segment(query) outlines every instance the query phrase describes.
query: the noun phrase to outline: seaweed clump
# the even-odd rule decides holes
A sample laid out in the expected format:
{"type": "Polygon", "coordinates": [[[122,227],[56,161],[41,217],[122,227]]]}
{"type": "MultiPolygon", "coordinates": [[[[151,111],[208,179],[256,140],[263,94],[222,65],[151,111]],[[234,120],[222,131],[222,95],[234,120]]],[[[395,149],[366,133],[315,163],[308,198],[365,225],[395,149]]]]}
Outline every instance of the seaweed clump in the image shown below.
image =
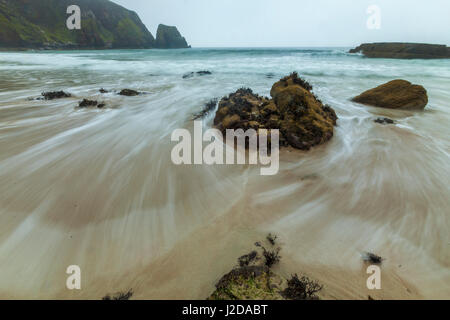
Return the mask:
{"type": "Polygon", "coordinates": [[[198,113],[194,115],[194,120],[201,119],[202,119],[212,112],[216,107],[219,99],[215,98],[213,99],[212,99],[208,102],[205,105],[201,112],[198,113]]]}
{"type": "Polygon", "coordinates": [[[377,255],[373,253],[368,252],[364,252],[366,253],[363,253],[362,257],[364,261],[373,264],[380,264],[382,263],[384,259],[380,256],[377,255]]]}
{"type": "Polygon", "coordinates": [[[238,260],[239,266],[242,267],[249,266],[250,264],[258,259],[258,255],[257,251],[252,251],[251,253],[241,256],[238,260]]]}
{"type": "Polygon", "coordinates": [[[276,239],[277,241],[278,236],[274,235],[273,236],[270,232],[269,234],[266,238],[271,245],[274,246],[276,243],[276,239]]]}
{"type": "Polygon", "coordinates": [[[290,277],[292,278],[287,282],[288,286],[283,292],[283,296],[288,299],[293,300],[318,300],[317,293],[323,289],[323,286],[316,281],[312,280],[305,276],[300,277],[296,274],[290,277]]]}
{"type": "Polygon", "coordinates": [[[113,295],[108,294],[101,299],[104,300],[117,300],[115,301],[122,300],[130,300],[134,293],[132,290],[133,289],[131,289],[126,292],[119,292],[113,295]]]}

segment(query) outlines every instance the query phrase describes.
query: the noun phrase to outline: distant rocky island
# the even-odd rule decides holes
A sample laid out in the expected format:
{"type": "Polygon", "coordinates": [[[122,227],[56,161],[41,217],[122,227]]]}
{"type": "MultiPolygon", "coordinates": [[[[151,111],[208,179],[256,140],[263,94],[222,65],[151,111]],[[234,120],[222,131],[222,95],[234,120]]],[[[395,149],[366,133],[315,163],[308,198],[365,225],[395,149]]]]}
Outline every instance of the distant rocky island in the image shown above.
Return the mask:
{"type": "Polygon", "coordinates": [[[369,58],[383,58],[406,59],[443,59],[450,58],[450,48],[444,45],[413,43],[370,43],[368,44],[363,44],[349,51],[349,53],[361,53],[369,58]]]}
{"type": "Polygon", "coordinates": [[[136,13],[127,9],[108,0],[0,0],[0,48],[5,49],[112,49],[151,48],[172,49],[189,47],[186,41],[175,27],[159,25],[156,40],[136,13]],[[66,25],[68,17],[67,8],[72,5],[78,5],[81,9],[81,30],[69,30],[66,25]]]}

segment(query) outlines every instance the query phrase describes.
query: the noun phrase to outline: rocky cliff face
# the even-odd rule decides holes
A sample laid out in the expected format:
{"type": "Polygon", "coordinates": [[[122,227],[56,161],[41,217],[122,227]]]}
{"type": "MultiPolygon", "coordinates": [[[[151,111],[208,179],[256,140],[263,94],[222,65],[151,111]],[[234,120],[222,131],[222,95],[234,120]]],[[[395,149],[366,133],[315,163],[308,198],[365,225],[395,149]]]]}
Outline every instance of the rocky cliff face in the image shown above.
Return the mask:
{"type": "MultiPolygon", "coordinates": [[[[36,48],[59,49],[93,48],[97,49],[116,48],[155,48],[155,39],[142,22],[137,14],[118,5],[108,0],[0,0],[0,48],[36,48]],[[81,10],[81,30],[69,30],[65,24],[69,16],[66,12],[69,5],[78,5],[81,10]]],[[[166,41],[166,46],[172,46],[172,43],[166,41]]]]}
{"type": "Polygon", "coordinates": [[[366,57],[373,58],[384,58],[407,59],[439,59],[450,58],[450,49],[445,45],[422,44],[416,43],[373,43],[369,44],[363,44],[349,51],[352,53],[357,53],[362,52],[366,57]]]}
{"type": "Polygon", "coordinates": [[[189,47],[184,37],[180,33],[176,27],[172,26],[168,26],[161,24],[157,28],[156,46],[157,48],[166,49],[170,49],[189,48],[189,47]]]}

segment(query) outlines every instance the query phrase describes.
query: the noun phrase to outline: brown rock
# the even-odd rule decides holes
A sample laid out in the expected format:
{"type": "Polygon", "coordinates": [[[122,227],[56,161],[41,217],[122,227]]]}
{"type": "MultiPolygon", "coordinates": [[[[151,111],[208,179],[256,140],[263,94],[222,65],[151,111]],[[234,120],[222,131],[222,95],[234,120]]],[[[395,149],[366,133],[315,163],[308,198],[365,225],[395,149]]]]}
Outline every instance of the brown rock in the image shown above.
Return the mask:
{"type": "Polygon", "coordinates": [[[272,99],[254,94],[251,89],[240,89],[220,101],[214,122],[215,126],[224,133],[229,129],[280,129],[280,146],[290,145],[295,148],[307,150],[314,146],[324,143],[332,138],[337,119],[335,112],[331,107],[325,105],[311,92],[312,88],[310,84],[298,77],[298,73],[293,73],[273,85],[271,92],[272,99]]]}
{"type": "Polygon", "coordinates": [[[43,92],[42,95],[43,99],[46,100],[51,100],[65,98],[71,97],[71,94],[63,91],[54,91],[50,92],[43,92]]]}
{"type": "Polygon", "coordinates": [[[83,99],[79,104],[78,107],[80,108],[93,107],[98,105],[98,102],[94,100],[83,99]]]}
{"type": "Polygon", "coordinates": [[[382,125],[395,124],[395,121],[391,119],[387,118],[378,118],[374,120],[375,123],[382,124],[382,125]]]}
{"type": "Polygon", "coordinates": [[[414,43],[366,43],[368,44],[363,44],[349,51],[349,53],[355,53],[362,52],[367,58],[381,58],[404,59],[443,59],[450,58],[450,48],[445,45],[414,43]]]}
{"type": "Polygon", "coordinates": [[[404,80],[394,80],[379,86],[373,89],[371,89],[352,99],[354,101],[362,104],[385,108],[396,109],[424,109],[428,102],[427,92],[424,87],[417,85],[413,85],[409,82],[404,80]]]}
{"type": "Polygon", "coordinates": [[[130,89],[124,89],[120,91],[119,95],[126,96],[136,96],[140,94],[140,93],[134,90],[130,89]]]}

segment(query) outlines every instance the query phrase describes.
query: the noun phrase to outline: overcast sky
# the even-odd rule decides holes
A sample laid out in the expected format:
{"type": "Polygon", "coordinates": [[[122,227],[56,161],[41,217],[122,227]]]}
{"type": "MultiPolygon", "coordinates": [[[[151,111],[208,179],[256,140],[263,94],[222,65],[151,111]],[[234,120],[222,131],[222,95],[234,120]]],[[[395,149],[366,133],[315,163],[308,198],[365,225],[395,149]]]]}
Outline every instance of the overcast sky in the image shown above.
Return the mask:
{"type": "Polygon", "coordinates": [[[182,34],[193,47],[266,47],[289,46],[293,47],[306,46],[355,46],[363,42],[391,41],[437,43],[450,45],[450,0],[280,0],[112,0],[115,2],[137,12],[149,30],[155,36],[157,25],[161,23],[177,26],[182,34]],[[369,29],[366,24],[370,16],[366,10],[372,5],[377,5],[381,12],[380,29],[369,29]]]}

